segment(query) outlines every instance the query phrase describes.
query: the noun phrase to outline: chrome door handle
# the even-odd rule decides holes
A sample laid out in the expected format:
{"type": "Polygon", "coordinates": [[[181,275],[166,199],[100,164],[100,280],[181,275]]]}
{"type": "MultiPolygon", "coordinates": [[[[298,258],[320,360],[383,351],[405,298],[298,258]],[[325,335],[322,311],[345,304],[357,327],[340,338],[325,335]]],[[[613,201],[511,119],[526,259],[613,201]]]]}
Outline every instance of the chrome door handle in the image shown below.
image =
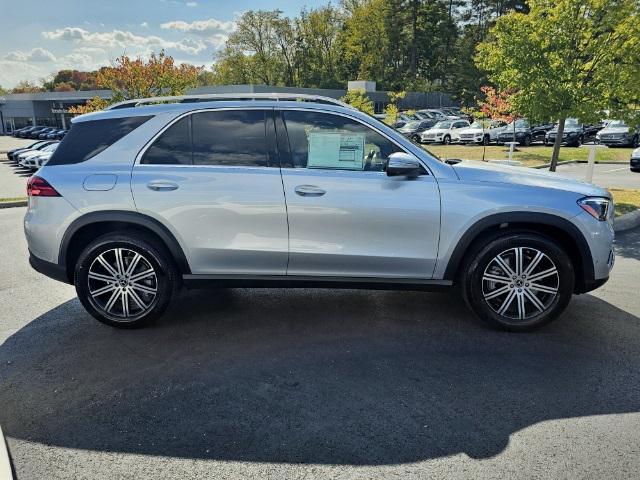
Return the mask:
{"type": "Polygon", "coordinates": [[[178,184],[172,182],[162,181],[152,181],[147,184],[148,188],[155,191],[170,191],[175,190],[179,188],[178,184]]]}
{"type": "Polygon", "coordinates": [[[326,191],[316,186],[312,185],[299,185],[294,188],[295,193],[301,196],[320,196],[325,195],[326,191]]]}

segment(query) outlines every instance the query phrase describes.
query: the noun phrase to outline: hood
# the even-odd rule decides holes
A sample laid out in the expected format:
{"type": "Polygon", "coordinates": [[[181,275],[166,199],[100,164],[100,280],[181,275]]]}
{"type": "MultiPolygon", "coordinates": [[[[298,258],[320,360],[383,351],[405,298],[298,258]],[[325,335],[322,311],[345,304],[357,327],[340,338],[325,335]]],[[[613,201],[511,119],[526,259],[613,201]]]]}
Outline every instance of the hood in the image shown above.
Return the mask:
{"type": "Polygon", "coordinates": [[[632,153],[631,157],[634,158],[640,158],[640,147],[633,150],[632,153]]]}
{"type": "Polygon", "coordinates": [[[480,128],[466,128],[461,130],[460,129],[460,134],[467,134],[472,133],[470,134],[484,133],[484,129],[480,128]]]}
{"type": "MultiPolygon", "coordinates": [[[[565,134],[573,132],[582,132],[582,128],[581,127],[573,126],[566,126],[564,129],[563,134],[565,134]]],[[[558,130],[557,126],[546,132],[552,134],[557,134],[558,130]]]]}
{"type": "Polygon", "coordinates": [[[429,129],[424,131],[423,133],[427,134],[434,133],[442,133],[449,132],[449,129],[445,129],[437,128],[439,129],[431,128],[429,129]]]}
{"type": "Polygon", "coordinates": [[[611,197],[607,190],[592,184],[564,177],[556,173],[530,168],[495,164],[477,161],[463,161],[452,166],[460,178],[465,181],[500,183],[506,183],[533,187],[548,188],[573,192],[586,196],[598,196],[611,197]]]}

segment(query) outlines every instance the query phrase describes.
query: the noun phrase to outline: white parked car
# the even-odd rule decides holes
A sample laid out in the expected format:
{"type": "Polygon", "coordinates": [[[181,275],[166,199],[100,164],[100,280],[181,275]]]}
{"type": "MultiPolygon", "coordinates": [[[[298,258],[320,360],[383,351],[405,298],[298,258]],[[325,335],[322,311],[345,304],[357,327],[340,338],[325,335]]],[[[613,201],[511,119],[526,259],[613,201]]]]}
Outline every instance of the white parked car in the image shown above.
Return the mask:
{"type": "Polygon", "coordinates": [[[462,130],[470,127],[469,121],[464,120],[445,120],[437,123],[430,129],[423,132],[420,139],[422,143],[437,143],[448,144],[459,141],[460,139],[459,135],[462,130]]]}
{"type": "Polygon", "coordinates": [[[18,164],[25,168],[32,168],[35,164],[34,159],[39,156],[44,154],[53,153],[59,144],[59,141],[46,146],[40,150],[34,150],[22,153],[18,155],[18,164]]]}
{"type": "Polygon", "coordinates": [[[498,134],[504,130],[507,124],[506,122],[499,120],[494,120],[487,124],[480,121],[474,122],[469,128],[461,130],[459,133],[460,143],[474,143],[487,145],[492,142],[497,142],[498,134]]]}
{"type": "Polygon", "coordinates": [[[32,170],[37,170],[47,163],[52,156],[54,151],[48,151],[50,152],[45,152],[38,155],[27,158],[24,162],[23,166],[32,170]]]}

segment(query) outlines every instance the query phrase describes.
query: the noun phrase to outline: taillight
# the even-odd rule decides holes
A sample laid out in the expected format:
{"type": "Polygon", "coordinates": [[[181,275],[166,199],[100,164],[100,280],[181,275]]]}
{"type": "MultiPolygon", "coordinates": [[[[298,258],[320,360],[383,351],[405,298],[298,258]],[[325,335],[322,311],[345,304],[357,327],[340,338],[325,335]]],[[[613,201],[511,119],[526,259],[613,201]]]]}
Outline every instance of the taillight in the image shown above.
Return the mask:
{"type": "Polygon", "coordinates": [[[36,176],[32,176],[28,181],[27,186],[27,192],[28,196],[33,197],[39,196],[40,197],[59,197],[60,195],[47,181],[40,177],[36,176]]]}

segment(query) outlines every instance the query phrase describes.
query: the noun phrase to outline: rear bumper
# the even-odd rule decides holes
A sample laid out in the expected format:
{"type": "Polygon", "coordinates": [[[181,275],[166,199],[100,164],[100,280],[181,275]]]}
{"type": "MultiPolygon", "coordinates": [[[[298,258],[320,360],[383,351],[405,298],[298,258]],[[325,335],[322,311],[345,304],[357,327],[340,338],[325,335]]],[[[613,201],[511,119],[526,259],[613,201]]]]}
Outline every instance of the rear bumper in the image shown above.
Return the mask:
{"type": "Polygon", "coordinates": [[[67,274],[66,268],[58,264],[46,261],[39,258],[30,252],[29,261],[31,267],[39,273],[56,280],[66,283],[72,283],[67,274]]]}

